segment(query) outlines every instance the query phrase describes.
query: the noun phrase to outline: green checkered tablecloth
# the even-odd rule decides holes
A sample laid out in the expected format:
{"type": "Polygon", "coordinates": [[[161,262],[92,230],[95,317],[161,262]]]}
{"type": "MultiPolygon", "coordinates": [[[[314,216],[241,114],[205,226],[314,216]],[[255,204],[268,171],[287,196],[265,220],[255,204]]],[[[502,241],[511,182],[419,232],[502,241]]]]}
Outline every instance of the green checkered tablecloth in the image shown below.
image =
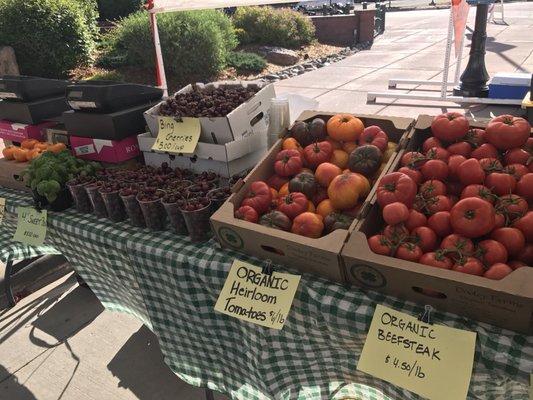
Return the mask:
{"type": "MultiPolygon", "coordinates": [[[[310,275],[303,275],[288,319],[282,331],[271,330],[214,312],[214,306],[233,259],[238,258],[260,265],[260,261],[236,252],[220,249],[213,240],[199,245],[169,232],[154,233],[133,227],[126,223],[114,223],[68,210],[62,213],[49,213],[47,244],[61,252],[88,284],[106,308],[129,313],[143,321],[158,337],[166,362],[179,377],[192,385],[209,387],[236,399],[340,399],[346,397],[361,399],[420,399],[416,395],[357,371],[356,366],[376,304],[380,303],[417,316],[423,311],[423,306],[405,302],[370,291],[340,286],[310,275]]],[[[493,399],[524,400],[528,399],[529,375],[533,368],[533,338],[466,319],[453,314],[436,312],[435,320],[446,325],[477,332],[475,363],[469,394],[469,399],[493,399]]],[[[0,229],[1,258],[30,255],[43,250],[31,250],[10,240],[15,227],[16,206],[31,204],[28,195],[0,188],[0,197],[6,197],[8,215],[0,229]]]]}

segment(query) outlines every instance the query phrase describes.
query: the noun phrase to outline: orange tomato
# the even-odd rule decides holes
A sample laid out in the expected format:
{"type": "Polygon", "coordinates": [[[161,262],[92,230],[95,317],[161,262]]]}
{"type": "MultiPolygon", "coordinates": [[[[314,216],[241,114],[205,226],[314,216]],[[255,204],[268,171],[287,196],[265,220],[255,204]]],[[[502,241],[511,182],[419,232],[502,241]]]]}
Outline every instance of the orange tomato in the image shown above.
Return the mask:
{"type": "Polygon", "coordinates": [[[347,168],[348,163],[349,155],[346,151],[338,149],[337,149],[333,151],[330,161],[333,164],[337,166],[341,169],[343,169],[347,168]]]}
{"type": "Polygon", "coordinates": [[[47,150],[49,146],[48,143],[41,142],[37,142],[39,143],[35,144],[34,148],[41,149],[39,150],[43,151],[47,150]]]}
{"type": "Polygon", "coordinates": [[[30,161],[40,156],[42,152],[43,151],[37,148],[35,148],[33,149],[28,151],[28,152],[26,155],[27,161],[30,161]]]}
{"type": "Polygon", "coordinates": [[[36,144],[40,142],[39,141],[35,139],[26,139],[21,142],[21,148],[27,149],[29,150],[33,149],[36,144]]]}
{"type": "Polygon", "coordinates": [[[358,182],[357,185],[359,188],[361,192],[360,191],[360,196],[367,196],[371,190],[371,186],[369,181],[364,175],[357,173],[352,173],[358,178],[358,182]]]}
{"type": "Polygon", "coordinates": [[[332,203],[333,207],[341,210],[353,208],[356,205],[361,194],[361,178],[353,173],[344,173],[334,178],[328,187],[328,196],[332,203]]]}
{"type": "Polygon", "coordinates": [[[304,149],[302,147],[296,139],[291,137],[292,138],[287,138],[283,140],[282,147],[283,150],[291,149],[295,149],[301,151],[304,149]]]}
{"type": "Polygon", "coordinates": [[[317,205],[316,212],[324,218],[331,213],[335,211],[335,209],[329,199],[327,199],[322,201],[317,205]]]}
{"type": "Polygon", "coordinates": [[[29,151],[30,150],[20,148],[16,147],[13,154],[15,160],[18,162],[26,162],[27,160],[27,155],[29,151]]]}
{"type": "Polygon", "coordinates": [[[320,215],[309,212],[304,212],[294,218],[293,224],[291,230],[291,232],[304,236],[312,238],[319,238],[321,235],[324,228],[323,219],[320,215]]]}
{"type": "Polygon", "coordinates": [[[320,185],[324,187],[328,187],[331,182],[334,178],[342,173],[342,171],[337,165],[327,162],[325,163],[321,163],[317,168],[315,172],[315,176],[316,180],[320,185]]]}
{"type": "Polygon", "coordinates": [[[272,197],[273,199],[277,199],[278,195],[278,191],[274,188],[270,187],[270,190],[272,194],[272,197]]]}
{"type": "Polygon", "coordinates": [[[308,201],[308,207],[307,211],[310,212],[315,213],[315,207],[313,203],[311,202],[313,201],[308,201]]]}
{"type": "Polygon", "coordinates": [[[16,147],[14,146],[8,146],[3,149],[2,152],[3,155],[6,160],[14,160],[14,154],[16,147]]]}
{"type": "Polygon", "coordinates": [[[50,151],[54,153],[58,153],[66,149],[66,145],[62,143],[57,143],[49,146],[48,147],[48,151],[50,151]]]}
{"type": "Polygon", "coordinates": [[[337,114],[330,118],[327,123],[327,131],[329,136],[338,141],[347,142],[356,142],[364,129],[364,124],[360,119],[350,114],[337,114]]]}
{"type": "Polygon", "coordinates": [[[289,194],[289,183],[287,182],[282,186],[278,192],[278,196],[285,196],[289,194]]]}

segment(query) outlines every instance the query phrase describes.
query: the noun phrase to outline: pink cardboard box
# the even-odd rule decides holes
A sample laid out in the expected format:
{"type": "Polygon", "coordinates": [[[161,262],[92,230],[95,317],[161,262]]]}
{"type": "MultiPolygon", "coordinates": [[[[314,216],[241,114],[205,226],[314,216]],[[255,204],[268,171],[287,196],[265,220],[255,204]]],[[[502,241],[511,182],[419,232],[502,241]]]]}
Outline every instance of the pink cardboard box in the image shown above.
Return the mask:
{"type": "Polygon", "coordinates": [[[73,153],[76,157],[89,160],[113,163],[118,163],[137,157],[140,153],[137,137],[133,136],[118,141],[98,139],[85,137],[70,136],[70,144],[73,153]]]}
{"type": "Polygon", "coordinates": [[[26,139],[36,139],[42,141],[46,141],[46,129],[51,127],[57,125],[57,122],[49,121],[34,125],[30,125],[12,122],[7,120],[0,120],[0,138],[19,143],[26,139]]]}

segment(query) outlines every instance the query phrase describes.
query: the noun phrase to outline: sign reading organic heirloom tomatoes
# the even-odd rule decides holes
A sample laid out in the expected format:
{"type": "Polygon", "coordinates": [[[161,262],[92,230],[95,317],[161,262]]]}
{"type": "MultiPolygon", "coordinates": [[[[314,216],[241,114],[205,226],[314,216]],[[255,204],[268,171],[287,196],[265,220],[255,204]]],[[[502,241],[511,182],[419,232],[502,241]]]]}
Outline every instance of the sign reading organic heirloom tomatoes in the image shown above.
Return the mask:
{"type": "Polygon", "coordinates": [[[198,118],[193,118],[183,117],[180,122],[171,117],[158,117],[158,134],[155,142],[151,149],[155,151],[162,151],[170,153],[193,153],[198,143],[201,131],[201,126],[198,118]]]}
{"type": "Polygon", "coordinates": [[[357,369],[432,400],[466,399],[471,378],[475,346],[476,333],[439,325],[423,323],[416,318],[378,304],[358,363],[357,369]]]}
{"type": "Polygon", "coordinates": [[[289,313],[300,279],[298,275],[274,272],[270,275],[262,273],[262,268],[253,265],[239,260],[234,260],[233,264],[215,306],[215,310],[239,319],[274,329],[282,329],[289,313]]]}

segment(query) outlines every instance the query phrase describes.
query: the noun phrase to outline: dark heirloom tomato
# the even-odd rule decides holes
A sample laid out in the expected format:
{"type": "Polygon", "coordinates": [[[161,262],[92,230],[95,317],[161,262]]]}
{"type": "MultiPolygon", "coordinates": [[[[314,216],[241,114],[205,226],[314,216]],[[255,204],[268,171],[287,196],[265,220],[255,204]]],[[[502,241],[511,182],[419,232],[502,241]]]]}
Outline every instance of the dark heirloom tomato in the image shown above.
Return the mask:
{"type": "Polygon", "coordinates": [[[398,201],[404,204],[408,207],[411,207],[414,201],[417,191],[417,187],[414,181],[408,175],[398,172],[394,172],[386,175],[381,178],[378,184],[377,191],[376,190],[378,204],[382,207],[388,204],[398,201]]]}
{"type": "Polygon", "coordinates": [[[285,177],[295,175],[301,171],[303,166],[303,162],[299,151],[294,149],[289,149],[280,151],[276,157],[276,160],[274,164],[274,169],[276,173],[280,176],[285,177]]]}
{"type": "Polygon", "coordinates": [[[378,147],[371,145],[363,145],[358,147],[349,154],[348,167],[352,172],[360,173],[366,177],[371,177],[380,167],[382,159],[382,154],[378,147]]]}
{"type": "Polygon", "coordinates": [[[317,188],[315,177],[312,173],[306,172],[301,172],[289,181],[289,192],[300,192],[306,195],[307,198],[310,199],[315,195],[317,188]]]}
{"type": "Polygon", "coordinates": [[[259,224],[276,229],[285,231],[289,231],[291,229],[292,223],[288,216],[286,216],[283,212],[279,211],[272,211],[268,213],[261,216],[259,220],[259,224]]]}
{"type": "Polygon", "coordinates": [[[448,142],[452,142],[462,138],[466,135],[469,129],[469,124],[464,115],[457,112],[450,112],[435,116],[431,125],[431,130],[434,136],[439,139],[448,142]]]}
{"type": "Polygon", "coordinates": [[[329,233],[335,230],[340,229],[348,229],[353,221],[354,219],[353,217],[339,212],[333,212],[329,214],[324,218],[324,228],[326,233],[329,233]]]}
{"type": "Polygon", "coordinates": [[[531,128],[530,124],[523,118],[510,115],[501,115],[491,120],[486,127],[486,137],[488,142],[491,143],[499,149],[505,150],[523,146],[527,141],[530,136],[531,128]]]}
{"type": "Polygon", "coordinates": [[[267,184],[271,187],[278,191],[279,191],[282,186],[288,182],[288,178],[286,177],[282,177],[276,174],[274,174],[267,180],[267,184]]]}
{"type": "Polygon", "coordinates": [[[261,181],[257,181],[250,184],[250,189],[242,202],[241,206],[249,206],[253,208],[260,214],[264,213],[269,209],[272,199],[272,193],[269,186],[265,182],[261,181]]]}
{"type": "Polygon", "coordinates": [[[495,211],[492,205],[488,202],[479,198],[472,197],[460,200],[457,204],[454,205],[450,212],[450,218],[451,225],[455,232],[470,238],[479,237],[489,233],[494,228],[495,222],[495,211]]]}

